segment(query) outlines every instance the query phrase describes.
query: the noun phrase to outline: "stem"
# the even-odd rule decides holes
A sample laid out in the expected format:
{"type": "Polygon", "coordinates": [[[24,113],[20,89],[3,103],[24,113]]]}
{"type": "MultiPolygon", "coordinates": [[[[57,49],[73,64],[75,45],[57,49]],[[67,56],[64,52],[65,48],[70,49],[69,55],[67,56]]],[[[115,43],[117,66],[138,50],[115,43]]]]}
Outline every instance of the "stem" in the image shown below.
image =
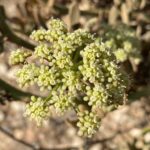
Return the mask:
{"type": "MultiPolygon", "coordinates": [[[[44,99],[45,103],[50,99],[52,95],[52,91],[57,90],[59,86],[60,85],[56,85],[50,92],[48,96],[44,99]]],[[[52,105],[52,104],[51,103],[51,105],[52,105]]]]}

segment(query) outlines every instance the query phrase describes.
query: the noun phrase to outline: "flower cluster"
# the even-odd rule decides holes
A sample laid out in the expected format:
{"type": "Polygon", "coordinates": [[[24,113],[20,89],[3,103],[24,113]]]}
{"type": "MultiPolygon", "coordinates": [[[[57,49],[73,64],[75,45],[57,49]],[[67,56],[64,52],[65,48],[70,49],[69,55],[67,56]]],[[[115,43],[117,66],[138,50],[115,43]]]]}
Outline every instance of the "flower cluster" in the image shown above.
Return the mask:
{"type": "Polygon", "coordinates": [[[132,59],[135,64],[139,64],[142,58],[140,52],[141,47],[140,42],[140,41],[136,36],[135,32],[131,29],[124,25],[119,25],[121,26],[106,28],[105,31],[106,29],[105,33],[104,38],[106,41],[106,45],[107,43],[108,47],[111,47],[114,52],[114,53],[116,57],[119,62],[123,62],[127,60],[128,59],[132,59]]]}
{"type": "Polygon", "coordinates": [[[101,118],[103,116],[99,116],[96,109],[106,112],[108,110],[104,108],[111,107],[111,106],[116,108],[123,103],[124,98],[126,90],[127,82],[127,76],[123,74],[119,67],[118,67],[116,59],[112,51],[108,46],[108,45],[102,42],[89,32],[81,29],[79,29],[73,32],[68,32],[65,24],[61,21],[57,19],[51,19],[48,24],[48,30],[42,29],[32,32],[31,38],[35,40],[39,43],[32,55],[34,55],[37,61],[34,61],[34,63],[26,64],[17,72],[18,81],[21,86],[27,86],[35,83],[39,86],[41,90],[50,90],[49,94],[47,98],[38,98],[32,97],[32,101],[27,105],[27,115],[31,116],[31,118],[35,118],[36,122],[41,122],[41,120],[48,116],[51,106],[56,109],[56,112],[63,113],[69,110],[73,110],[76,112],[78,119],[77,125],[79,128],[79,134],[84,136],[91,137],[96,131],[99,127],[101,118]],[[80,105],[83,106],[83,110],[78,109],[80,105]]]}
{"type": "Polygon", "coordinates": [[[26,64],[21,68],[23,69],[18,70],[17,74],[15,75],[19,78],[17,78],[18,80],[18,84],[19,82],[20,87],[29,87],[27,86],[32,85],[36,82],[34,81],[37,81],[37,78],[39,74],[39,69],[36,65],[32,63],[33,64],[26,64]]]}
{"type": "Polygon", "coordinates": [[[77,125],[79,128],[78,134],[82,136],[91,137],[96,131],[97,130],[98,130],[100,123],[100,118],[97,116],[98,115],[92,112],[90,112],[86,110],[87,111],[81,112],[79,112],[78,115],[79,120],[77,124],[77,125]]]}
{"type": "Polygon", "coordinates": [[[40,97],[36,98],[38,97],[33,96],[31,97],[31,101],[28,105],[27,103],[26,109],[27,107],[25,115],[29,115],[31,118],[32,119],[36,120],[37,124],[40,125],[41,125],[42,121],[48,117],[50,113],[49,109],[49,105],[46,103],[49,103],[40,97]]]}
{"type": "Polygon", "coordinates": [[[17,49],[17,50],[12,52],[9,59],[9,63],[13,65],[19,64],[20,63],[24,63],[24,61],[25,61],[27,57],[31,56],[31,52],[23,49],[17,49]]]}

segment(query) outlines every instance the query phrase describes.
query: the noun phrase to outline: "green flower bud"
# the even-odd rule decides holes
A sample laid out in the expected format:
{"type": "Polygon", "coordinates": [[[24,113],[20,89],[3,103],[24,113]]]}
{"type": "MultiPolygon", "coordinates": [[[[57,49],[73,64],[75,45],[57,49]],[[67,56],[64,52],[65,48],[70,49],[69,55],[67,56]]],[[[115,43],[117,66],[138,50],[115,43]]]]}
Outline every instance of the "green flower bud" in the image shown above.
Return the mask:
{"type": "Polygon", "coordinates": [[[125,49],[119,49],[113,53],[115,54],[115,55],[118,61],[119,60],[121,62],[125,62],[123,61],[127,60],[128,55],[127,57],[128,54],[123,50],[125,49]]]}

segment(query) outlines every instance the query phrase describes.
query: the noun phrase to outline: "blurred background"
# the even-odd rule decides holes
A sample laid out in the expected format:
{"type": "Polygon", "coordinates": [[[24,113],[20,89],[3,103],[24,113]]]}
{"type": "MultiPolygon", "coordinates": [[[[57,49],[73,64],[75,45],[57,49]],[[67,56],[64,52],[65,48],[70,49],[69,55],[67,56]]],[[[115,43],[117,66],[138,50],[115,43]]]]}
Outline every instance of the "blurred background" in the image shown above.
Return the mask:
{"type": "MultiPolygon", "coordinates": [[[[0,0],[0,150],[150,150],[150,0],[0,0]],[[35,94],[46,95],[46,93],[40,93],[36,87],[25,89],[20,89],[17,84],[16,81],[15,73],[19,66],[9,66],[8,59],[11,51],[15,50],[19,47],[23,47],[32,50],[34,50],[35,43],[28,38],[32,31],[41,27],[46,28],[46,23],[51,17],[60,18],[68,25],[70,31],[80,28],[84,28],[89,30],[101,38],[107,33],[107,29],[113,28],[113,30],[116,30],[123,24],[134,32],[137,44],[133,55],[122,62],[120,64],[129,75],[132,83],[128,91],[128,101],[122,106],[119,109],[109,113],[102,121],[99,131],[90,139],[82,138],[77,135],[77,129],[66,121],[66,116],[64,117],[54,116],[44,123],[43,127],[37,127],[35,123],[24,117],[25,105],[29,100],[30,95],[35,94]],[[134,54],[136,54],[140,55],[140,61],[134,61],[134,54]]],[[[122,28],[122,32],[124,32],[124,28],[122,28]]]]}

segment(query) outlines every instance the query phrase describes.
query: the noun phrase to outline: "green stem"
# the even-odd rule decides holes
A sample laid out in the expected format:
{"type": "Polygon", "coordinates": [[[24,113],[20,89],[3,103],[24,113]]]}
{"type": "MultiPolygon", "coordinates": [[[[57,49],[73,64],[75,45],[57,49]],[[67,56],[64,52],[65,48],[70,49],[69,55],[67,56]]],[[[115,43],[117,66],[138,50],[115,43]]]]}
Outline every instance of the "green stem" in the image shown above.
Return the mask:
{"type": "Polygon", "coordinates": [[[50,92],[48,96],[44,99],[45,103],[50,99],[52,95],[52,91],[54,91],[58,89],[59,85],[56,85],[50,92]]]}

